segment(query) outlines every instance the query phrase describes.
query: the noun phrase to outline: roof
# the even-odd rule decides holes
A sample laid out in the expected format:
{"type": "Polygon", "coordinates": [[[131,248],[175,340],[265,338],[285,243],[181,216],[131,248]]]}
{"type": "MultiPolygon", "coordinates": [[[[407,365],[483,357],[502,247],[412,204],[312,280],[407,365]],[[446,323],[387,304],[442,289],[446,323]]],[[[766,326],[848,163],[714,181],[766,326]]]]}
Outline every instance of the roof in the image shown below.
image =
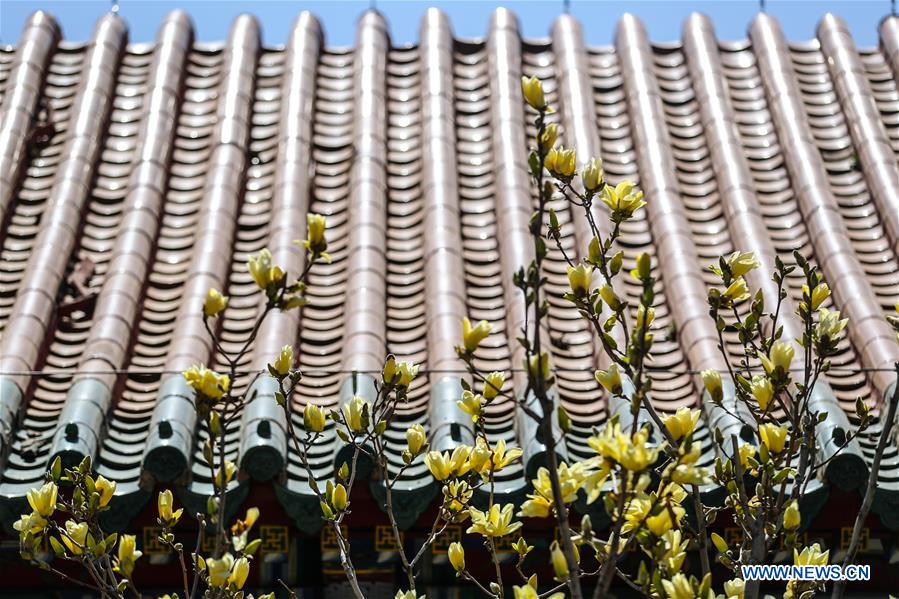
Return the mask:
{"type": "MultiPolygon", "coordinates": [[[[851,431],[856,396],[877,407],[894,384],[899,347],[883,318],[899,297],[899,18],[883,20],[879,48],[857,49],[841,19],[827,14],[811,42],[788,43],[774,18],[760,13],[744,41],[719,42],[709,19],[697,14],[685,21],[681,43],[654,45],[637,19],[626,14],[618,24],[614,47],[585,47],[577,20],[561,15],[546,40],[522,40],[514,14],[498,9],[483,40],[456,40],[446,16],[431,8],[423,17],[418,45],[393,47],[385,21],[376,11],[362,15],[354,48],[330,49],[314,15],[300,14],[285,47],[261,48],[259,26],[253,16],[239,16],[222,45],[195,45],[189,16],[175,11],[161,24],[156,44],[128,45],[126,24],[114,13],[102,17],[89,44],[65,43],[51,15],[39,11],[26,22],[18,46],[0,50],[0,244],[0,379],[1,508],[9,519],[54,456],[93,455],[97,471],[119,483],[120,518],[126,521],[157,484],[174,485],[184,501],[207,494],[209,478],[198,459],[203,435],[180,371],[197,361],[219,365],[198,313],[208,287],[222,287],[231,300],[222,320],[220,342],[233,349],[251,325],[261,304],[244,264],[248,256],[267,246],[288,272],[298,272],[303,256],[292,241],[303,234],[307,211],[328,215],[330,264],[313,269],[308,307],[268,319],[243,367],[240,389],[288,342],[298,347],[304,377],[294,401],[334,407],[353,393],[366,394],[388,351],[424,366],[389,438],[398,449],[406,426],[421,421],[442,449],[466,439],[468,426],[455,405],[462,366],[453,353],[462,316],[489,320],[496,326],[477,362],[485,370],[517,369],[516,329],[524,318],[510,274],[529,261],[527,221],[534,198],[527,179],[525,149],[534,132],[520,98],[520,75],[543,78],[566,142],[582,156],[601,155],[609,180],[633,179],[643,187],[650,204],[625,226],[621,244],[627,269],[640,251],[652,254],[658,280],[653,400],[661,411],[703,404],[697,371],[724,367],[704,297],[715,280],[707,265],[735,249],[754,250],[769,273],[777,255],[789,262],[794,249],[816,260],[833,290],[833,302],[853,323],[814,402],[829,413],[823,451],[833,451],[832,431],[851,431]]],[[[317,509],[268,383],[261,378],[227,450],[241,464],[244,481],[272,482],[286,510],[302,529],[318,527],[317,509]]],[[[548,317],[559,398],[575,424],[564,452],[573,457],[587,456],[586,437],[613,412],[593,378],[598,348],[571,305],[556,299],[548,317]]],[[[489,432],[525,450],[525,464],[502,480],[501,491],[519,497],[542,452],[532,424],[508,402],[491,406],[489,432]]],[[[823,506],[832,484],[852,491],[862,485],[873,450],[877,426],[829,469],[804,501],[823,506]]],[[[899,528],[899,464],[895,442],[883,464],[874,509],[886,527],[899,528]]],[[[436,492],[422,468],[410,471],[402,486],[405,524],[413,521],[436,492]]],[[[563,259],[552,250],[546,264],[551,292],[568,288],[563,259]]],[[[707,463],[713,459],[708,426],[733,426],[708,408],[701,429],[707,463]]],[[[332,438],[311,459],[324,476],[335,462],[332,438]]],[[[565,226],[564,246],[586,248],[584,226],[565,226]]],[[[788,304],[799,299],[800,279],[790,279],[788,304]]],[[[749,282],[772,293],[771,282],[761,275],[749,282]]],[[[572,217],[561,202],[555,208],[564,224],[572,217]]]]}

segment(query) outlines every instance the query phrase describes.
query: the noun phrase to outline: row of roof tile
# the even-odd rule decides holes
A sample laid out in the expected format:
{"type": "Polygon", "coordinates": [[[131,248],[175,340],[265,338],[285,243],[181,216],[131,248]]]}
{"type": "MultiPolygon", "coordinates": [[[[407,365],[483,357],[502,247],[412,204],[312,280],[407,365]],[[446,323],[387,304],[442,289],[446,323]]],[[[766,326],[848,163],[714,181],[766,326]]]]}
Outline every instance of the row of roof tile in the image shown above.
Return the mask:
{"type": "MultiPolygon", "coordinates": [[[[179,371],[199,361],[221,367],[198,310],[209,286],[221,288],[232,298],[216,334],[224,347],[237,347],[262,307],[243,262],[265,246],[290,273],[300,270],[304,257],[293,241],[302,235],[307,211],[328,215],[331,264],[313,268],[308,307],[267,319],[235,385],[243,389],[285,343],[297,345],[305,377],[293,402],[335,407],[352,395],[373,392],[372,376],[388,352],[423,364],[423,374],[388,438],[398,457],[406,425],[420,421],[441,450],[471,439],[467,421],[456,408],[462,367],[453,350],[462,316],[489,320],[496,326],[477,362],[485,370],[513,370],[509,389],[523,389],[522,352],[514,338],[528,316],[509,275],[531,259],[528,221],[535,199],[528,183],[525,151],[534,131],[519,96],[521,75],[543,78],[566,142],[584,157],[602,156],[608,178],[637,180],[650,200],[645,211],[624,226],[621,244],[627,269],[643,250],[653,255],[658,277],[655,404],[664,411],[701,403],[699,370],[726,367],[704,298],[714,281],[706,266],[733,249],[754,250],[764,267],[749,280],[772,302],[777,290],[765,273],[797,249],[818,263],[834,291],[833,302],[853,323],[813,401],[830,416],[822,451],[833,452],[832,430],[851,431],[857,395],[877,408],[894,386],[899,347],[884,318],[899,296],[899,18],[882,21],[880,48],[859,51],[839,17],[825,16],[812,43],[789,44],[774,18],[758,15],[745,42],[719,42],[706,16],[689,17],[680,44],[652,45],[638,19],[627,15],[619,21],[614,47],[588,48],[576,19],[560,16],[546,41],[522,41],[514,14],[498,9],[484,41],[455,40],[447,17],[433,8],[424,15],[418,45],[392,47],[386,21],[376,11],[362,15],[353,49],[329,49],[315,16],[301,13],[284,48],[262,48],[256,19],[241,15],[222,46],[196,45],[188,15],[175,11],[162,22],[155,45],[128,45],[126,24],[114,13],[101,18],[89,44],[66,44],[52,17],[39,11],[26,23],[18,46],[0,51],[0,214],[3,270],[0,276],[0,495],[10,516],[56,454],[71,460],[90,454],[103,475],[117,481],[122,498],[146,497],[156,481],[177,484],[187,499],[209,493],[209,478],[197,459],[205,433],[179,371]]],[[[226,449],[248,478],[274,482],[286,509],[303,529],[317,526],[316,508],[269,379],[260,378],[226,449]]],[[[547,324],[561,401],[575,422],[565,453],[583,458],[590,431],[624,407],[606,400],[591,374],[607,360],[570,304],[553,299],[547,324]]],[[[544,451],[533,424],[512,402],[499,402],[488,413],[489,433],[524,449],[524,468],[510,470],[500,490],[518,497],[544,451]]],[[[808,500],[823,504],[829,483],[856,489],[872,458],[876,427],[833,463],[808,500]]],[[[894,442],[884,462],[875,509],[887,526],[899,529],[899,452],[894,442]]],[[[435,490],[420,467],[403,480],[408,524],[426,507],[435,490]]],[[[565,250],[587,247],[590,231],[560,199],[553,206],[565,227],[565,250]]],[[[567,286],[563,256],[552,249],[547,264],[548,287],[559,295],[567,286]]],[[[713,459],[708,425],[740,428],[729,416],[705,405],[705,463],[713,459]]],[[[327,475],[335,461],[333,434],[310,458],[317,473],[327,475]]],[[[786,335],[796,337],[800,326],[791,314],[802,282],[793,277],[784,309],[786,335]]],[[[620,292],[634,300],[641,290],[624,281],[620,292]]],[[[725,338],[730,351],[739,343],[730,330],[725,338]]]]}

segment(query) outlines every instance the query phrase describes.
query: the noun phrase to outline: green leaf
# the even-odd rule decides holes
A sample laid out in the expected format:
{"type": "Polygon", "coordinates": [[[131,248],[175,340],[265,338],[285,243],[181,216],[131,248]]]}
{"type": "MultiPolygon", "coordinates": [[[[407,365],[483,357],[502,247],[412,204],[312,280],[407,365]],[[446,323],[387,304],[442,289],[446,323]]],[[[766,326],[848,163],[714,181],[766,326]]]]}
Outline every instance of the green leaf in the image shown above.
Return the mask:
{"type": "Polygon", "coordinates": [[[602,257],[600,245],[598,237],[593,237],[589,244],[588,251],[588,259],[595,264],[600,264],[602,257]]]}
{"type": "Polygon", "coordinates": [[[609,268],[612,276],[617,275],[621,270],[623,263],[623,251],[619,251],[613,256],[609,262],[609,268]]]}
{"type": "Polygon", "coordinates": [[[535,151],[531,151],[528,157],[528,162],[530,171],[534,176],[538,176],[540,171],[539,158],[535,151]]]}
{"type": "Polygon", "coordinates": [[[711,589],[711,581],[712,583],[711,573],[707,573],[703,578],[699,590],[699,597],[706,597],[709,593],[711,589]]]}
{"type": "Polygon", "coordinates": [[[248,543],[244,551],[245,554],[250,555],[254,555],[258,550],[261,547],[262,541],[261,539],[256,539],[248,543]]]}
{"type": "Polygon", "coordinates": [[[566,434],[570,431],[571,427],[571,420],[563,406],[559,405],[557,408],[557,416],[559,424],[561,430],[566,434]]]}

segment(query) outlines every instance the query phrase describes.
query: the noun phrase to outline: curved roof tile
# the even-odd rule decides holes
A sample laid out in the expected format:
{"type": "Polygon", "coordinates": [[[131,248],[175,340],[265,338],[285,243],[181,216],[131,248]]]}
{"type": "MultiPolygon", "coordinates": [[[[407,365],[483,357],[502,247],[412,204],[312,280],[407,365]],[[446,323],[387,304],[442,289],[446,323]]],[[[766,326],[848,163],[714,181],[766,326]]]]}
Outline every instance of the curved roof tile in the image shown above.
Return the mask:
{"type": "MultiPolygon", "coordinates": [[[[267,321],[235,384],[242,390],[284,344],[295,344],[304,377],[292,402],[297,426],[304,402],[335,408],[353,393],[368,394],[386,353],[424,363],[423,372],[386,443],[398,455],[405,425],[426,424],[442,450],[469,438],[469,422],[456,409],[461,365],[454,352],[463,315],[496,324],[477,361],[484,370],[515,370],[507,389],[523,393],[522,350],[514,340],[529,316],[509,276],[533,256],[528,224],[535,198],[528,180],[525,151],[534,132],[518,86],[521,74],[543,78],[566,143],[577,148],[580,160],[600,154],[609,180],[637,179],[650,204],[621,230],[626,269],[643,250],[658,264],[654,401],[662,411],[703,404],[697,370],[724,367],[704,298],[714,280],[705,268],[717,255],[738,249],[756,251],[766,272],[797,248],[819,264],[834,291],[833,303],[854,321],[815,400],[835,427],[852,428],[855,395],[877,405],[895,382],[891,367],[899,348],[882,318],[899,294],[896,194],[899,177],[899,18],[883,20],[880,49],[857,50],[837,17],[825,16],[818,30],[819,43],[790,45],[769,16],[755,19],[748,44],[718,43],[709,20],[696,14],[685,23],[683,44],[652,45],[634,16],[622,18],[614,47],[587,48],[574,18],[561,16],[543,41],[522,40],[514,14],[502,9],[494,13],[486,40],[456,40],[446,16],[432,8],[423,17],[419,45],[392,47],[384,18],[373,11],[361,17],[355,49],[329,49],[313,15],[300,14],[285,48],[263,49],[253,17],[238,17],[224,46],[192,44],[187,15],[175,12],[164,21],[156,45],[126,46],[124,22],[106,15],[88,46],[61,45],[52,17],[39,12],[26,23],[18,49],[1,63],[0,147],[2,268],[0,272],[0,380],[3,456],[0,495],[13,503],[38,481],[50,456],[92,454],[102,474],[119,482],[120,495],[143,498],[155,480],[176,480],[186,498],[201,496],[209,482],[195,459],[204,434],[179,371],[196,362],[217,363],[198,308],[210,285],[223,289],[232,299],[215,332],[220,343],[235,348],[261,307],[243,262],[264,246],[292,273],[302,268],[303,254],[292,240],[303,238],[307,212],[326,213],[332,266],[313,268],[308,307],[267,321]]],[[[317,528],[317,508],[266,378],[257,379],[257,396],[229,436],[228,450],[249,477],[271,480],[289,515],[305,530],[317,528]]],[[[555,398],[570,414],[575,425],[562,454],[589,456],[586,439],[610,410],[591,373],[606,360],[569,305],[552,301],[546,327],[558,380],[555,398]]],[[[533,425],[511,402],[496,401],[486,414],[491,436],[524,447],[528,469],[538,466],[544,449],[533,425]]],[[[433,495],[420,467],[399,484],[411,523],[433,495]]],[[[565,228],[562,247],[582,253],[593,234],[561,200],[553,200],[565,228]]],[[[873,431],[861,438],[843,468],[820,484],[843,484],[870,463],[873,431]]],[[[899,526],[889,512],[899,497],[894,466],[885,465],[875,508],[888,526],[899,526]]],[[[565,260],[554,247],[545,261],[548,290],[566,289],[565,260]]],[[[310,460],[321,477],[333,469],[335,437],[331,433],[310,460]]],[[[784,335],[795,337],[799,325],[789,314],[801,295],[791,278],[784,335]]],[[[526,470],[516,467],[501,484],[504,493],[522,492],[526,470]]],[[[772,303],[776,291],[761,271],[750,279],[772,303]]],[[[634,301],[641,290],[624,280],[618,292],[634,301]]],[[[706,425],[726,426],[710,409],[706,425]]],[[[736,335],[725,330],[725,346],[737,347],[736,335]]],[[[606,226],[602,208],[594,207],[600,229],[606,226]]],[[[248,490],[236,486],[234,506],[248,490]]]]}

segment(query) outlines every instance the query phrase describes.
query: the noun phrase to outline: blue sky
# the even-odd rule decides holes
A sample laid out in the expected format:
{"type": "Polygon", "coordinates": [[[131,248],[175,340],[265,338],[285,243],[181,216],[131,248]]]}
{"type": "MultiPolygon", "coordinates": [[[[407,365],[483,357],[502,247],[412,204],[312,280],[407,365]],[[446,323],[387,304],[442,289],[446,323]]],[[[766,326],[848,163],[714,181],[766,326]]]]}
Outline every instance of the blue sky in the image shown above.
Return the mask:
{"type": "MultiPolygon", "coordinates": [[[[128,22],[132,41],[151,41],[164,14],[175,8],[184,8],[191,14],[199,41],[224,40],[232,18],[242,12],[251,12],[259,18],[266,45],[283,45],[296,14],[307,8],[322,19],[328,45],[352,45],[357,16],[373,4],[389,19],[393,42],[400,44],[417,40],[420,16],[428,6],[437,6],[449,14],[457,37],[480,37],[485,33],[490,13],[498,6],[507,6],[519,14],[524,34],[529,37],[545,37],[553,19],[563,10],[563,0],[498,2],[469,0],[448,0],[429,2],[406,0],[333,0],[329,1],[267,0],[258,1],[214,0],[121,0],[119,10],[128,22]]],[[[712,16],[720,39],[744,38],[747,25],[760,6],[758,0],[677,1],[673,0],[571,0],[571,12],[584,23],[586,40],[594,45],[611,42],[615,23],[621,14],[628,11],[641,16],[654,42],[679,39],[682,22],[690,12],[699,11],[712,16]]],[[[788,37],[794,41],[812,38],[817,21],[826,12],[833,12],[845,18],[859,46],[877,44],[877,26],[881,18],[890,11],[890,0],[815,1],[811,0],[767,0],[767,11],[778,17],[788,37]]],[[[80,41],[89,38],[96,19],[111,8],[110,0],[0,0],[0,43],[15,44],[26,16],[38,8],[51,11],[61,23],[67,40],[80,41]]]]}

